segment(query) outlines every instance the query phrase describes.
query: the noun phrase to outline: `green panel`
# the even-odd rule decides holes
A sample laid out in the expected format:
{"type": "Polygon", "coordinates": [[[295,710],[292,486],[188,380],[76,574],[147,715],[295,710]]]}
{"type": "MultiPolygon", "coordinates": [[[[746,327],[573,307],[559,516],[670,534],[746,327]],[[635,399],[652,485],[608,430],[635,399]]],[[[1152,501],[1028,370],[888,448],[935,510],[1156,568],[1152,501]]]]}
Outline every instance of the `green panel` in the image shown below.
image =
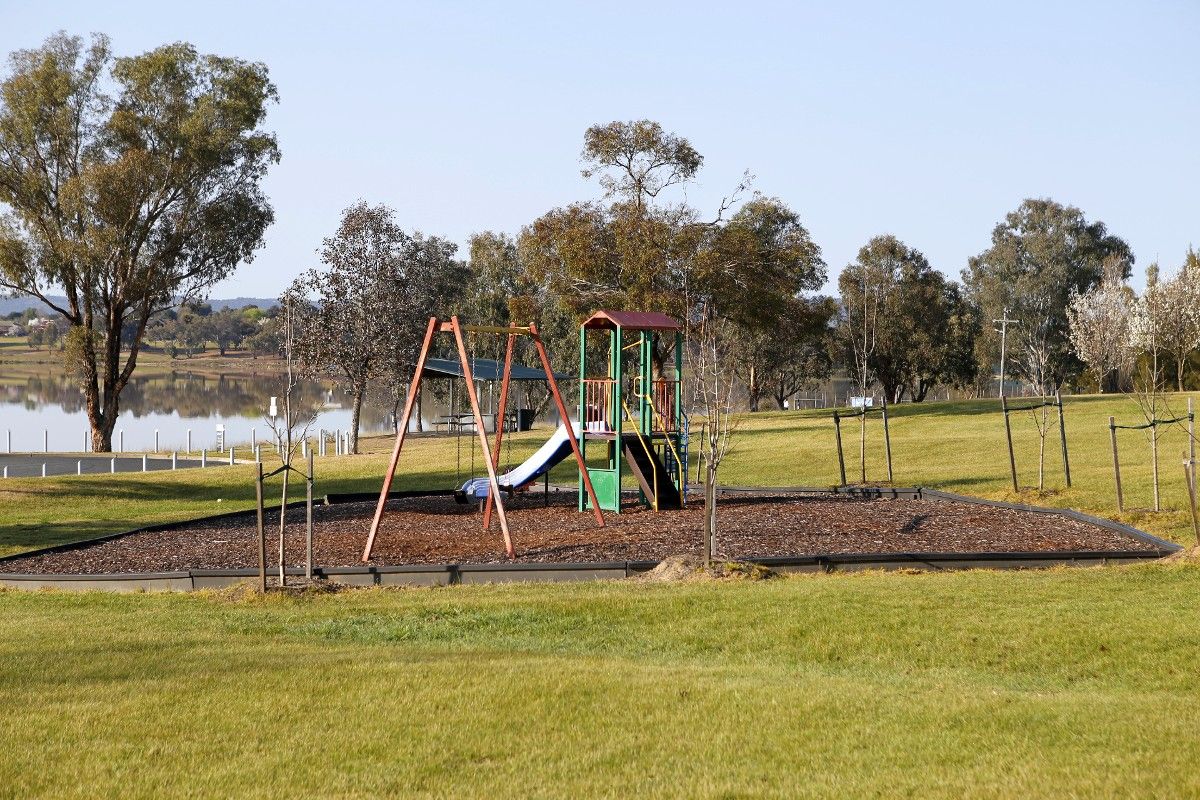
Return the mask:
{"type": "MultiPolygon", "coordinates": [[[[620,495],[619,476],[616,470],[589,468],[588,473],[601,509],[613,511],[619,511],[620,495]]],[[[590,501],[586,500],[586,489],[581,487],[580,496],[587,508],[591,507],[590,501]]]]}

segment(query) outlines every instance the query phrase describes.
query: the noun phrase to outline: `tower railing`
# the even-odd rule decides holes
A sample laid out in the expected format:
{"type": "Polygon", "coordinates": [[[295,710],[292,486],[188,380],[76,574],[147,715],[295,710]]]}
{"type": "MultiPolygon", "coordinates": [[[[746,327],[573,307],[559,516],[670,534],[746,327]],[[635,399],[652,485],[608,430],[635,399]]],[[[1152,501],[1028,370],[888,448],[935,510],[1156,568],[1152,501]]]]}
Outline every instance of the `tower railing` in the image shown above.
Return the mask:
{"type": "Polygon", "coordinates": [[[616,381],[610,378],[591,378],[583,380],[583,404],[582,413],[585,431],[593,431],[599,429],[607,431],[616,430],[615,419],[613,413],[613,392],[616,381]]]}

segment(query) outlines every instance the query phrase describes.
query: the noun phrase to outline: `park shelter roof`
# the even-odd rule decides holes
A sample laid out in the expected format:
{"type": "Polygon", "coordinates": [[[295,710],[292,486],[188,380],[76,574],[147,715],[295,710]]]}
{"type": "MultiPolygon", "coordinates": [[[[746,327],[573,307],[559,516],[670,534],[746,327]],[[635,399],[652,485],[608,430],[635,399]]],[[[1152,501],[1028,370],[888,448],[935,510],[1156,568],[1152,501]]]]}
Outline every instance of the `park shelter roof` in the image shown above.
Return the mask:
{"type": "Polygon", "coordinates": [[[619,326],[627,330],[645,330],[668,331],[681,330],[682,326],[680,322],[665,314],[658,312],[643,312],[604,310],[595,311],[582,325],[586,329],[612,329],[619,326]]]}
{"type": "MultiPolygon", "coordinates": [[[[425,366],[425,376],[460,378],[465,377],[460,359],[427,358],[425,366]]],[[[471,358],[469,362],[474,380],[491,381],[503,380],[503,362],[491,359],[471,358]]],[[[510,373],[510,381],[529,381],[546,380],[546,375],[543,369],[513,364],[510,373]]],[[[555,372],[555,380],[565,380],[572,376],[555,372]]]]}

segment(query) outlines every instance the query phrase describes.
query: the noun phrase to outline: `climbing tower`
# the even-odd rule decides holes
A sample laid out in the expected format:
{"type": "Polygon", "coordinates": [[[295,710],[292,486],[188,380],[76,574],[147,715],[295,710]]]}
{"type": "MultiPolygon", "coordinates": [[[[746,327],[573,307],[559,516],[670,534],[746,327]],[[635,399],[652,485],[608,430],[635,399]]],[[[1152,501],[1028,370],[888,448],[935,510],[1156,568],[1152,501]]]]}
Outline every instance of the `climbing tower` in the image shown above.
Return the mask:
{"type": "MultiPolygon", "coordinates": [[[[619,512],[622,476],[629,473],[637,482],[643,503],[656,510],[683,507],[686,484],[687,418],[682,409],[682,327],[678,320],[658,312],[597,311],[580,326],[580,370],[579,401],[580,445],[600,509],[619,512]],[[598,373],[607,364],[605,375],[589,375],[589,368],[598,373]]],[[[580,511],[591,508],[581,472],[579,500],[580,511]]]]}

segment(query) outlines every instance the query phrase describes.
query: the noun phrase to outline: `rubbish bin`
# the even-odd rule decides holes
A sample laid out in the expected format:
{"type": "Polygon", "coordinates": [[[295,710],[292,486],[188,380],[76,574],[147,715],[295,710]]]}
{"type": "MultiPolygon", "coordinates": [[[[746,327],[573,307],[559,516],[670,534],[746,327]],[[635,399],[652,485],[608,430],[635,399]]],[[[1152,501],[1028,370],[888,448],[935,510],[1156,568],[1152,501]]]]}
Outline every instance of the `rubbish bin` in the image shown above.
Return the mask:
{"type": "Polygon", "coordinates": [[[527,431],[531,429],[534,419],[534,409],[522,409],[516,411],[517,431],[527,431]]]}

